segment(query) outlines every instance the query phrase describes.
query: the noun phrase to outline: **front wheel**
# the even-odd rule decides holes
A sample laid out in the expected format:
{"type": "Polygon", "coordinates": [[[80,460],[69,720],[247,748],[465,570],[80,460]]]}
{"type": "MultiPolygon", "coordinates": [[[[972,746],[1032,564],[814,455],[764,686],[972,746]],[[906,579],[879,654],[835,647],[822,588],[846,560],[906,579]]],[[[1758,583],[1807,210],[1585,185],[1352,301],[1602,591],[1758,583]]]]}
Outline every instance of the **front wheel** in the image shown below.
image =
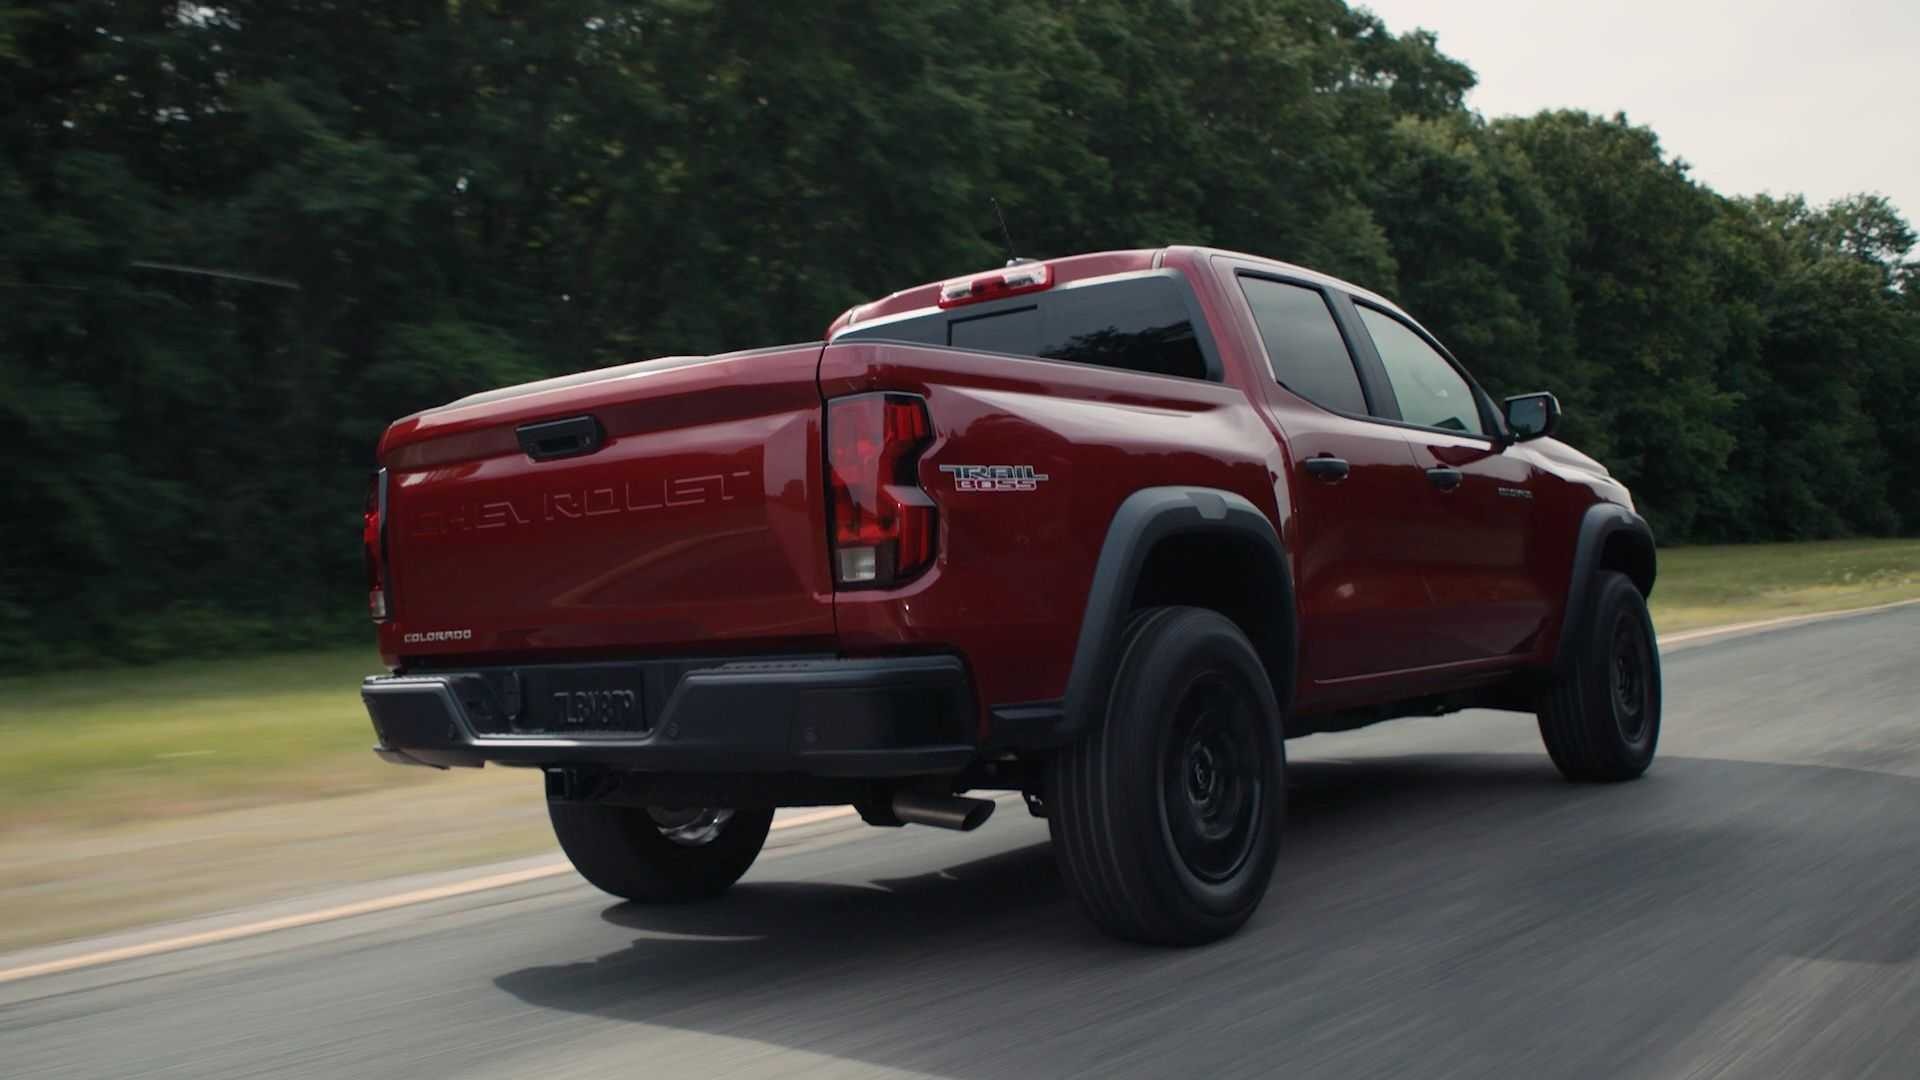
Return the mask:
{"type": "Polygon", "coordinates": [[[1121,658],[1104,722],[1056,755],[1049,768],[1049,828],[1062,878],[1092,921],[1112,936],[1145,943],[1191,945],[1223,938],[1243,926],[1261,901],[1275,869],[1285,800],[1283,739],[1278,702],[1263,664],[1238,626],[1214,610],[1167,606],[1136,614],[1124,636],[1121,658]]]}
{"type": "Polygon", "coordinates": [[[1657,644],[1643,595],[1624,574],[1602,571],[1593,583],[1586,626],[1565,628],[1571,636],[1564,669],[1557,673],[1538,710],[1539,727],[1550,757],[1566,779],[1578,782],[1617,782],[1641,776],[1653,760],[1661,723],[1662,687],[1657,644]]]}
{"type": "Polygon", "coordinates": [[[772,809],[674,809],[583,803],[549,802],[550,817],[558,842],[578,872],[597,888],[616,896],[641,903],[673,903],[709,898],[726,890],[752,865],[766,841],[774,814],[772,809]]]}

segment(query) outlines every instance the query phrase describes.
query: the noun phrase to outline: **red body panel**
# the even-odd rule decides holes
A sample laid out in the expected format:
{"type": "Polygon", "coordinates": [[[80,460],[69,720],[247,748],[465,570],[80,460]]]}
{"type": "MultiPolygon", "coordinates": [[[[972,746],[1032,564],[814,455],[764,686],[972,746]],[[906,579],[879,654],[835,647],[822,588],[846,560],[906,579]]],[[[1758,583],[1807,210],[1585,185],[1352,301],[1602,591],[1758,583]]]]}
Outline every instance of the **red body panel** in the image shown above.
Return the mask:
{"type": "Polygon", "coordinates": [[[1445,692],[1550,660],[1558,638],[1581,512],[1600,498],[1625,499],[1596,463],[1547,440],[1501,447],[1487,440],[1335,414],[1290,393],[1275,381],[1235,274],[1240,269],[1284,269],[1289,277],[1321,281],[1391,308],[1388,301],[1308,271],[1232,253],[1174,248],[1165,263],[1187,271],[1208,311],[1230,380],[1241,386],[1267,422],[1283,461],[1278,501],[1293,511],[1280,532],[1293,561],[1300,660],[1292,708],[1313,713],[1445,692]],[[1306,476],[1301,462],[1322,454],[1347,460],[1353,472],[1331,486],[1306,476]],[[1460,489],[1442,493],[1426,480],[1426,469],[1445,464],[1467,474],[1460,489]],[[1502,488],[1524,488],[1529,498],[1503,496],[1502,488]],[[1541,448],[1554,447],[1567,456],[1556,460],[1541,448]]]}
{"type": "MultiPolygon", "coordinates": [[[[970,667],[984,729],[991,706],[1058,699],[1064,690],[1102,543],[1121,501],[1146,486],[1187,485],[1235,491],[1270,516],[1293,564],[1299,668],[1291,708],[1306,714],[1438,693],[1548,661],[1557,645],[1580,515],[1595,500],[1627,501],[1598,465],[1549,439],[1515,446],[1329,413],[1277,385],[1233,273],[1262,260],[1189,248],[1095,254],[1051,262],[1053,284],[1164,267],[1186,275],[1224,369],[1221,383],[870,339],[641,364],[478,396],[398,422],[381,442],[380,461],[390,470],[386,587],[393,618],[380,626],[381,653],[396,667],[422,657],[521,658],[816,651],[853,655],[956,652],[970,667]],[[875,390],[923,396],[935,435],[918,462],[918,482],[938,508],[938,556],[930,569],[897,589],[833,589],[821,432],[825,399],[875,390]],[[600,419],[608,442],[589,456],[536,463],[517,445],[517,426],[586,414],[600,419]],[[943,466],[1030,466],[1031,490],[964,490],[943,466]],[[1324,454],[1350,462],[1343,481],[1315,481],[1301,463],[1324,454]],[[1438,491],[1425,473],[1442,465],[1465,474],[1458,490],[1438,491]]],[[[848,311],[828,334],[885,317],[935,310],[937,282],[848,311]]]]}
{"type": "Polygon", "coordinates": [[[380,645],[389,663],[426,655],[617,654],[628,651],[703,653],[804,650],[832,651],[833,623],[822,498],[821,405],[816,383],[819,344],[696,360],[667,361],[612,370],[591,381],[555,380],[502,395],[484,395],[400,421],[385,436],[379,457],[389,471],[388,588],[393,618],[380,626],[380,645]],[[514,430],[523,424],[586,414],[600,418],[607,444],[590,456],[535,463],[520,449],[514,430]]]}
{"type": "Polygon", "coordinates": [[[919,346],[864,342],[829,345],[823,358],[820,381],[826,397],[884,389],[921,394],[927,399],[937,437],[920,460],[920,481],[940,509],[940,554],[933,569],[898,590],[842,592],[835,603],[841,647],[851,654],[952,647],[968,659],[983,703],[1004,704],[1059,698],[1065,684],[1083,610],[1106,529],[1121,501],[1140,488],[1168,484],[1200,485],[1235,491],[1271,513],[1275,506],[1269,477],[1276,448],[1241,394],[1223,385],[1111,371],[1068,363],[959,353],[919,346]],[[1046,477],[1031,491],[963,492],[939,470],[941,465],[1027,464],[1046,477]]]}
{"type": "Polygon", "coordinates": [[[1425,624],[1417,615],[1429,604],[1428,586],[1417,553],[1407,541],[1411,506],[1425,497],[1427,484],[1411,470],[1411,452],[1400,429],[1333,414],[1292,395],[1266,374],[1267,362],[1244,297],[1230,279],[1237,259],[1220,271],[1207,266],[1193,277],[1205,284],[1218,313],[1211,316],[1226,365],[1259,410],[1281,451],[1279,497],[1292,512],[1280,536],[1293,558],[1296,604],[1303,632],[1298,645],[1299,677],[1295,704],[1298,709],[1342,698],[1338,685],[1426,664],[1425,624]],[[1336,485],[1315,481],[1305,474],[1300,463],[1321,455],[1348,461],[1351,473],[1336,485]]]}

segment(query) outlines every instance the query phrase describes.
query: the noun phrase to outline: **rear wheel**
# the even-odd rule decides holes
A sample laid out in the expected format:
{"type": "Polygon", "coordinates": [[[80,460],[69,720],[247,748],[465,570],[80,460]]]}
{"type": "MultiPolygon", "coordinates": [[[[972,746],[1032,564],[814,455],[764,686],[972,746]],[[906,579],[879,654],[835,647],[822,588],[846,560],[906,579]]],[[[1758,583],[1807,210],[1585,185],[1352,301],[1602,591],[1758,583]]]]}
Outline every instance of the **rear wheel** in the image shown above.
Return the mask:
{"type": "Polygon", "coordinates": [[[550,818],[562,849],[583,877],[605,892],[636,902],[667,903],[705,899],[725,891],[753,864],[765,842],[773,816],[772,809],[675,809],[582,803],[549,802],[550,818]]]}
{"type": "Polygon", "coordinates": [[[1113,936],[1146,943],[1193,945],[1222,938],[1243,926],[1263,897],[1274,871],[1284,808],[1284,754],[1278,705],[1264,666],[1239,628],[1214,610],[1169,606],[1137,614],[1127,631],[1105,722],[1056,755],[1049,773],[1049,825],[1058,864],[1067,885],[1091,920],[1113,936]]]}
{"type": "Polygon", "coordinates": [[[1597,575],[1587,608],[1591,620],[1573,631],[1566,662],[1538,709],[1539,725],[1549,755],[1567,780],[1582,782],[1615,782],[1639,777],[1652,762],[1660,730],[1662,695],[1658,650],[1644,597],[1626,575],[1609,571],[1597,575]]]}

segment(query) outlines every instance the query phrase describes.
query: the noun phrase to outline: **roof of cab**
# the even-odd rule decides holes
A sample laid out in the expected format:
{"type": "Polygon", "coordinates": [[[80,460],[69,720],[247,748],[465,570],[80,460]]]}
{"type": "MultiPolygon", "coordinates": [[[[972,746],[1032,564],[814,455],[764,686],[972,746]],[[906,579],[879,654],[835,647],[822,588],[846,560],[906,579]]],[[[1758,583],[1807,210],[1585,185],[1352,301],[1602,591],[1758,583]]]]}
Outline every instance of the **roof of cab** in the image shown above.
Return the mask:
{"type": "Polygon", "coordinates": [[[1340,290],[1395,312],[1403,316],[1408,315],[1395,302],[1370,290],[1334,276],[1306,267],[1259,255],[1225,249],[1205,247],[1189,247],[1182,249],[1201,257],[1218,257],[1255,263],[1282,275],[1340,290]]]}
{"type": "MultiPolygon", "coordinates": [[[[1261,256],[1223,249],[1183,245],[1163,248],[1114,250],[1039,260],[1050,267],[1053,287],[1079,280],[1154,269],[1164,265],[1170,253],[1190,254],[1200,259],[1216,256],[1260,264],[1281,274],[1337,288],[1405,315],[1395,303],[1369,290],[1312,269],[1261,256]]],[[[936,310],[941,288],[946,282],[988,274],[1003,267],[975,271],[911,287],[847,310],[831,323],[824,335],[829,339],[848,327],[888,317],[936,310]]]]}
{"type": "MultiPolygon", "coordinates": [[[[1054,286],[1082,279],[1153,269],[1158,265],[1165,249],[1135,249],[1101,252],[1041,260],[1049,266],[1054,286]]],[[[936,309],[941,287],[948,281],[991,273],[1004,267],[976,271],[904,289],[842,313],[827,329],[828,338],[846,327],[904,313],[936,309]]]]}

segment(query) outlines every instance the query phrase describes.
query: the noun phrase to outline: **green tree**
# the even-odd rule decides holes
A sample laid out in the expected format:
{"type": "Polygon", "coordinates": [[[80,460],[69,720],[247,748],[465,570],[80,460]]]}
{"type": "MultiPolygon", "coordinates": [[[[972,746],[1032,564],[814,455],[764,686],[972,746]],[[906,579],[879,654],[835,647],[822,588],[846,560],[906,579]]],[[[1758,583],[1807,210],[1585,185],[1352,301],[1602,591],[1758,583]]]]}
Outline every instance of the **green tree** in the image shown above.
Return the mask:
{"type": "Polygon", "coordinates": [[[415,0],[370,6],[299,0],[132,4],[119,0],[0,4],[0,419],[10,427],[0,497],[0,662],[16,667],[289,644],[360,634],[356,522],[374,442],[389,419],[490,386],[654,355],[716,351],[812,338],[844,307],[901,286],[993,265],[1004,257],[996,200],[1023,255],[1195,241],[1257,252],[1325,269],[1401,299],[1498,391],[1557,390],[1569,408],[1568,436],[1629,481],[1664,539],[1807,536],[1920,528],[1920,430],[1908,405],[1920,388],[1920,279],[1913,230],[1884,198],[1726,200],[1695,184],[1644,127],[1572,112],[1487,123],[1464,106],[1474,74],[1427,33],[1396,33],[1339,0],[943,0],[772,5],[750,0],[415,0]]]}
{"type": "Polygon", "coordinates": [[[1384,226],[1398,270],[1397,299],[1421,317],[1496,395],[1551,389],[1571,403],[1583,404],[1590,399],[1589,370],[1577,362],[1568,275],[1568,227],[1524,155],[1492,136],[1476,118],[1457,113],[1430,120],[1404,115],[1380,145],[1372,207],[1384,226]]]}
{"type": "Polygon", "coordinates": [[[1636,491],[1659,535],[1689,536],[1700,509],[1701,489],[1720,476],[1734,445],[1724,426],[1738,402],[1715,382],[1716,363],[1728,337],[1725,318],[1713,301],[1711,229],[1719,205],[1713,195],[1692,182],[1684,165],[1666,158],[1654,134],[1619,117],[1604,119],[1581,113],[1556,112],[1493,124],[1494,136],[1523,152],[1567,225],[1567,278],[1577,354],[1569,363],[1583,369],[1570,403],[1570,433],[1636,491]]]}

